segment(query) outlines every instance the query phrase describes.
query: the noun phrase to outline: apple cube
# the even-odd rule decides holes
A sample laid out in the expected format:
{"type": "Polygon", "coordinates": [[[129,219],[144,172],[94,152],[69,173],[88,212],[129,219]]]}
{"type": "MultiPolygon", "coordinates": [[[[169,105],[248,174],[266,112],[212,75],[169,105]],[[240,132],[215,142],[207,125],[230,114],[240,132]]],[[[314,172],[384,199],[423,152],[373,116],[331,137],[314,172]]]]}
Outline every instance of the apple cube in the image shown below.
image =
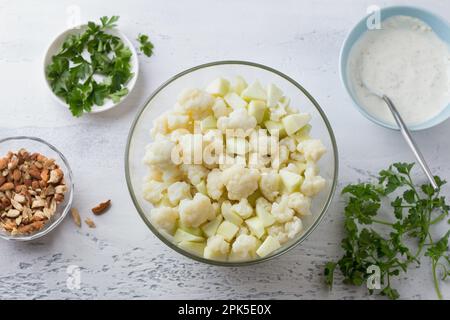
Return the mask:
{"type": "Polygon", "coordinates": [[[265,233],[265,230],[264,225],[260,218],[258,217],[254,217],[246,220],[245,221],[250,230],[257,238],[261,238],[265,233]]]}
{"type": "Polygon", "coordinates": [[[262,123],[265,113],[266,109],[266,105],[264,101],[258,100],[251,100],[248,106],[248,114],[256,118],[258,124],[262,123]]]}
{"type": "Polygon", "coordinates": [[[178,247],[195,255],[202,256],[203,256],[205,246],[206,246],[204,242],[198,242],[184,241],[180,241],[182,242],[178,243],[178,247]]]}
{"type": "Polygon", "coordinates": [[[275,223],[275,219],[272,215],[266,208],[265,206],[258,202],[257,201],[256,208],[256,214],[262,223],[264,227],[266,227],[270,226],[275,223]]]}
{"type": "Polygon", "coordinates": [[[298,113],[296,114],[292,114],[287,116],[282,119],[282,122],[285,128],[286,132],[289,136],[293,135],[295,133],[303,127],[310,121],[311,117],[311,115],[307,113],[298,113]]]}
{"type": "Polygon", "coordinates": [[[284,169],[279,171],[279,173],[284,186],[289,193],[291,193],[299,189],[301,184],[303,181],[303,177],[300,175],[284,169]]]}
{"type": "Polygon", "coordinates": [[[311,126],[312,125],[308,124],[306,125],[294,134],[294,138],[295,138],[297,142],[302,142],[302,141],[310,139],[310,135],[309,135],[311,130],[311,126]]]}
{"type": "Polygon", "coordinates": [[[227,104],[234,110],[241,108],[245,108],[247,106],[247,102],[243,99],[236,93],[234,92],[232,92],[225,95],[224,99],[227,104]]]}
{"type": "Polygon", "coordinates": [[[255,82],[242,91],[241,96],[243,99],[248,100],[263,100],[265,101],[267,97],[266,92],[259,82],[255,80],[255,82]]]}
{"type": "Polygon", "coordinates": [[[236,213],[232,210],[232,206],[231,203],[227,202],[223,202],[221,208],[221,212],[224,219],[236,225],[236,226],[240,226],[243,222],[243,219],[236,213]]]}
{"type": "Polygon", "coordinates": [[[206,234],[207,237],[211,237],[216,234],[218,228],[223,219],[222,215],[218,215],[216,218],[208,222],[202,226],[201,227],[202,231],[206,234]]]}
{"type": "Polygon", "coordinates": [[[274,251],[280,248],[281,246],[278,240],[275,238],[269,235],[257,250],[256,252],[260,257],[264,257],[268,255],[274,251]]]}
{"type": "Polygon", "coordinates": [[[187,226],[180,222],[179,223],[178,228],[191,234],[198,236],[202,236],[203,234],[201,229],[197,227],[191,227],[187,226]]]}
{"type": "Polygon", "coordinates": [[[283,92],[278,87],[273,84],[269,84],[267,90],[267,106],[270,108],[274,108],[283,96],[283,92]]]}
{"type": "Polygon", "coordinates": [[[244,89],[248,86],[245,80],[241,76],[237,76],[234,80],[232,87],[232,91],[233,91],[239,95],[241,94],[244,89]]]}
{"type": "Polygon", "coordinates": [[[230,82],[227,80],[223,78],[217,78],[206,87],[206,92],[207,92],[213,95],[224,96],[227,94],[230,88],[230,82]]]}
{"type": "Polygon", "coordinates": [[[264,122],[264,125],[271,135],[278,135],[280,139],[285,137],[286,135],[286,131],[284,127],[282,122],[278,122],[269,120],[269,121],[264,122]]]}
{"type": "Polygon", "coordinates": [[[174,237],[173,238],[174,242],[177,243],[184,241],[199,242],[201,242],[205,240],[204,238],[190,233],[178,228],[175,233],[174,237]]]}
{"type": "Polygon", "coordinates": [[[223,221],[219,226],[216,233],[219,235],[223,236],[225,240],[230,241],[232,240],[239,230],[239,227],[235,225],[235,224],[228,221],[223,221]]]}

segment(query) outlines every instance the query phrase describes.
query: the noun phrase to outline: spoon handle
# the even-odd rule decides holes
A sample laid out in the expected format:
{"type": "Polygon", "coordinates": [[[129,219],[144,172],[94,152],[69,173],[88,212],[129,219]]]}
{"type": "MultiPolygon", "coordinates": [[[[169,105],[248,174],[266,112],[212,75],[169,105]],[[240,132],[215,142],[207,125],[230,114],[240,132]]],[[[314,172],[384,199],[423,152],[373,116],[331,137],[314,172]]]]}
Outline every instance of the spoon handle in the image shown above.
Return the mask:
{"type": "Polygon", "coordinates": [[[438,186],[423,156],[419,150],[411,135],[409,130],[405,124],[398,111],[395,107],[391,100],[385,95],[383,95],[382,98],[388,106],[395,120],[398,125],[403,136],[415,156],[421,167],[431,184],[434,190],[438,190],[438,186]]]}

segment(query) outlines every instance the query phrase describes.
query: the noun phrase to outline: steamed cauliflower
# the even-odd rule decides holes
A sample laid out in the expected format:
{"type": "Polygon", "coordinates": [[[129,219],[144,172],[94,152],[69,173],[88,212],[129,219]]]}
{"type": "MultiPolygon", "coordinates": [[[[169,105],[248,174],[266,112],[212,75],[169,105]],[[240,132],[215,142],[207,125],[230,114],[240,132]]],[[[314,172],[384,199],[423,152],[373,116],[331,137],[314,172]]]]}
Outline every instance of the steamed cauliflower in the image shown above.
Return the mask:
{"type": "Polygon", "coordinates": [[[300,113],[289,106],[290,101],[276,85],[270,84],[266,87],[257,81],[248,84],[241,76],[232,81],[219,77],[203,89],[186,89],[178,97],[172,110],[167,111],[154,120],[150,133],[153,141],[148,145],[143,159],[149,170],[143,184],[143,197],[154,206],[148,216],[150,222],[180,248],[208,259],[224,261],[246,261],[268,256],[282,244],[297,239],[304,229],[304,217],[310,214],[312,197],[325,187],[327,181],[319,175],[318,162],[326,150],[321,141],[310,137],[310,125],[305,126],[301,117],[291,115],[300,113]]]}
{"type": "Polygon", "coordinates": [[[255,257],[257,248],[258,248],[259,242],[257,238],[251,235],[241,234],[235,240],[232,246],[231,253],[232,257],[234,261],[243,261],[248,260],[255,257]]]}
{"type": "Polygon", "coordinates": [[[182,199],[179,205],[179,209],[180,221],[185,225],[189,227],[198,227],[207,221],[212,220],[215,216],[214,209],[209,198],[201,193],[197,193],[192,200],[186,199],[182,199]]]}
{"type": "Polygon", "coordinates": [[[245,168],[244,166],[237,164],[227,169],[222,172],[222,183],[225,185],[228,192],[228,198],[232,200],[240,200],[249,196],[258,188],[259,175],[257,170],[245,168]]]}
{"type": "Polygon", "coordinates": [[[220,117],[217,122],[217,126],[223,133],[228,129],[232,129],[241,130],[245,133],[249,134],[251,129],[254,129],[257,123],[256,119],[252,116],[248,115],[248,114],[245,108],[237,109],[230,113],[228,117],[220,117]]]}
{"type": "Polygon", "coordinates": [[[150,222],[155,226],[163,230],[169,234],[172,234],[175,229],[178,217],[179,217],[177,210],[174,208],[162,206],[157,208],[153,208],[150,213],[150,222]]]}

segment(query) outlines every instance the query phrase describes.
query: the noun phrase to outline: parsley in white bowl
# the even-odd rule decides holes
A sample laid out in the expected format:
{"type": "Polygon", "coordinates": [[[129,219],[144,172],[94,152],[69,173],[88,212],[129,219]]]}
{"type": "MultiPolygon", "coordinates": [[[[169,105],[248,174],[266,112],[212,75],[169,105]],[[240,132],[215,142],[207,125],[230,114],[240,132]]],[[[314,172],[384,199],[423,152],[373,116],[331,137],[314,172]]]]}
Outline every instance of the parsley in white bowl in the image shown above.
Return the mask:
{"type": "Polygon", "coordinates": [[[94,113],[102,112],[113,108],[122,103],[133,89],[137,79],[139,68],[136,50],[127,37],[116,28],[116,23],[120,17],[114,16],[110,18],[106,17],[100,18],[100,24],[92,22],[67,30],[59,35],[52,43],[46,53],[44,63],[44,72],[47,85],[58,102],[69,108],[72,114],[77,117],[89,112],[94,113]]]}

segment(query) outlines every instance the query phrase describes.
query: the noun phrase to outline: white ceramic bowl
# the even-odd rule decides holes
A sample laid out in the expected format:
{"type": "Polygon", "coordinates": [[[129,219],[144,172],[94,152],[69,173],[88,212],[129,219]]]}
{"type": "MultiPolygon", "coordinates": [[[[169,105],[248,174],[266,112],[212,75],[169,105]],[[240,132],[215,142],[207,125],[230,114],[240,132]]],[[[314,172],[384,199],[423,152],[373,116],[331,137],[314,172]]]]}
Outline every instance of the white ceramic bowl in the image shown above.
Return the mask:
{"type": "MultiPolygon", "coordinates": [[[[110,99],[105,100],[105,102],[103,106],[93,105],[92,108],[91,113],[97,113],[109,110],[123,103],[128,98],[136,83],[139,71],[139,66],[137,53],[133,45],[127,37],[118,29],[114,28],[106,31],[108,33],[119,37],[123,42],[132,52],[131,63],[131,72],[133,73],[133,77],[128,82],[126,86],[129,92],[126,96],[122,98],[119,102],[115,103],[110,99]]],[[[58,103],[67,108],[69,108],[68,104],[60,97],[55,94],[52,89],[46,75],[46,71],[47,67],[51,62],[53,56],[58,53],[63,43],[67,37],[72,34],[80,34],[86,29],[87,25],[85,24],[69,29],[63,32],[56,37],[47,49],[44,59],[43,71],[46,84],[52,95],[58,103]]]]}

